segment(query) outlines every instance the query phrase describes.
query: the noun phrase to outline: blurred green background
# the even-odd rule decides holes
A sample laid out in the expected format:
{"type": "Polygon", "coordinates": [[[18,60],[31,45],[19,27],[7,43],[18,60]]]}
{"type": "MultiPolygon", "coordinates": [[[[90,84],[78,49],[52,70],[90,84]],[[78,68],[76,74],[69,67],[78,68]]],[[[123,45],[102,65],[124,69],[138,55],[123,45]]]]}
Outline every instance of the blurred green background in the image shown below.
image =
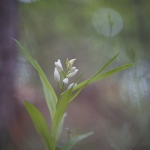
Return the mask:
{"type": "MultiPolygon", "coordinates": [[[[57,92],[58,88],[53,78],[54,62],[60,58],[64,66],[66,58],[72,59],[76,58],[75,66],[79,69],[79,74],[85,72],[83,79],[84,80],[91,76],[111,58],[120,51],[119,57],[104,71],[107,71],[127,63],[135,63],[134,67],[129,68],[113,75],[97,83],[88,86],[70,105],[67,111],[68,115],[66,118],[63,132],[59,144],[60,146],[66,142],[68,134],[68,127],[74,133],[82,133],[94,131],[93,135],[76,145],[74,150],[135,150],[150,150],[150,144],[149,112],[150,104],[149,100],[150,64],[149,45],[150,29],[150,1],[146,0],[68,0],[36,0],[32,2],[31,0],[20,0],[18,7],[18,26],[19,40],[27,50],[40,65],[43,69],[50,82],[54,87],[57,92]]],[[[41,83],[36,72],[18,49],[18,59],[17,72],[15,80],[16,86],[16,93],[19,106],[18,110],[16,111],[17,121],[13,123],[11,136],[13,141],[8,148],[17,150],[37,150],[46,149],[41,138],[36,132],[32,122],[23,106],[23,100],[25,99],[33,103],[40,109],[47,119],[49,125],[51,124],[48,112],[43,95],[41,83]]]]}

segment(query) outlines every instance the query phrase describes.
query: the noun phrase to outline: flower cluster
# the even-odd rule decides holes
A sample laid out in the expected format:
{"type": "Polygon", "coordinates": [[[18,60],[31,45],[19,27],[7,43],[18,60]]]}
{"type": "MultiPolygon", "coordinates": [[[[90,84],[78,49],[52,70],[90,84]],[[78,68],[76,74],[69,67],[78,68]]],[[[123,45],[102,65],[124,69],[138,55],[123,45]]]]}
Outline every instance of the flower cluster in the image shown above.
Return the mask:
{"type": "MultiPolygon", "coordinates": [[[[61,77],[62,79],[63,85],[66,84],[70,83],[69,82],[69,78],[73,77],[78,71],[79,70],[75,68],[77,67],[73,66],[73,65],[76,59],[67,60],[69,59],[67,57],[66,64],[66,70],[63,69],[60,59],[58,59],[58,61],[54,63],[55,65],[54,74],[54,78],[59,85],[60,85],[61,77]]],[[[73,83],[69,85],[68,88],[69,90],[74,84],[74,86],[78,85],[73,83]]]]}

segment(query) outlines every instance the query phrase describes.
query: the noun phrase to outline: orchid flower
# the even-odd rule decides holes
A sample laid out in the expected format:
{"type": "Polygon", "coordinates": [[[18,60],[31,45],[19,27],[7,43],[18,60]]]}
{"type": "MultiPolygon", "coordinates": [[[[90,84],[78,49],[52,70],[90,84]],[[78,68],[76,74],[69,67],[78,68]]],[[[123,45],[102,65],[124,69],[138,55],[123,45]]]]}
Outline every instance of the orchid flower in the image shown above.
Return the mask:
{"type": "Polygon", "coordinates": [[[69,80],[70,79],[66,78],[64,80],[63,78],[63,83],[66,84],[68,84],[69,80]]]}
{"type": "Polygon", "coordinates": [[[73,84],[75,83],[71,83],[68,87],[68,89],[72,88],[73,85],[73,88],[77,86],[77,83],[73,84]]]}
{"type": "Polygon", "coordinates": [[[69,61],[68,62],[67,68],[69,68],[70,69],[75,61],[77,59],[72,59],[69,61]]]}
{"type": "Polygon", "coordinates": [[[70,73],[75,71],[76,69],[76,67],[72,67],[69,71],[70,73]]]}
{"type": "Polygon", "coordinates": [[[75,71],[71,72],[67,75],[68,78],[73,77],[78,71],[78,69],[75,69],[75,71]]]}
{"type": "Polygon", "coordinates": [[[63,71],[63,69],[60,59],[58,59],[58,61],[54,63],[56,67],[59,72],[63,71]]]}
{"type": "Polygon", "coordinates": [[[60,82],[60,76],[58,71],[56,67],[55,66],[54,73],[54,79],[58,82],[60,82]]]}

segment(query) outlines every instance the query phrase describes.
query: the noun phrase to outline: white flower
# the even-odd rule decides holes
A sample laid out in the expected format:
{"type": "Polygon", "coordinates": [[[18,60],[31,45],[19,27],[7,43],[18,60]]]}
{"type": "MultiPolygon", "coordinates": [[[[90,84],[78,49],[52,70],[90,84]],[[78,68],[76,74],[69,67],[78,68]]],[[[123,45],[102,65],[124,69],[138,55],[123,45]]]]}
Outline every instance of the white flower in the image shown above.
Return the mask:
{"type": "Polygon", "coordinates": [[[66,79],[63,79],[63,83],[68,84],[69,81],[68,78],[64,78],[66,79]]]}
{"type": "Polygon", "coordinates": [[[67,76],[67,78],[73,77],[78,71],[78,70],[77,68],[74,72],[70,72],[67,76]]]}
{"type": "Polygon", "coordinates": [[[68,88],[68,89],[72,88],[73,85],[73,88],[78,85],[77,84],[76,82],[75,84],[73,83],[69,85],[68,88]]]}
{"type": "Polygon", "coordinates": [[[60,80],[60,75],[56,67],[55,66],[54,74],[54,78],[58,83],[60,80]]]}
{"type": "Polygon", "coordinates": [[[76,67],[72,67],[69,72],[70,72],[70,73],[75,71],[76,69],[76,67]]]}
{"type": "Polygon", "coordinates": [[[58,59],[58,61],[54,63],[58,71],[62,71],[63,69],[60,59],[58,59]]]}
{"type": "Polygon", "coordinates": [[[72,59],[68,62],[68,66],[66,67],[71,68],[73,64],[76,59],[72,59]]]}

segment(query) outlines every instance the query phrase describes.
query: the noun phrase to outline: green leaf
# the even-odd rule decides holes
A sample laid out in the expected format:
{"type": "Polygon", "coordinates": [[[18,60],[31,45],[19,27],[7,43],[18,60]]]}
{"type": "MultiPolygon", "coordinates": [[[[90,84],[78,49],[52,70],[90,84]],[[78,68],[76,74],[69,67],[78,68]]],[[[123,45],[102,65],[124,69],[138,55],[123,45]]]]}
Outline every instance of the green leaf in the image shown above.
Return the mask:
{"type": "Polygon", "coordinates": [[[68,141],[67,142],[60,150],[71,150],[75,144],[82,140],[83,139],[93,134],[93,132],[92,132],[85,134],[77,136],[78,137],[73,137],[68,141]]]}
{"type": "Polygon", "coordinates": [[[79,90],[77,91],[76,91],[74,95],[72,97],[70,101],[74,99],[82,90],[82,88],[83,90],[85,86],[89,83],[90,83],[91,80],[98,75],[108,66],[118,57],[119,53],[112,58],[100,69],[90,78],[84,82],[82,82],[83,84],[79,87],[80,84],[76,86],[73,90],[74,92],[77,88],[79,90]]]}
{"type": "MultiPolygon", "coordinates": [[[[98,75],[92,79],[91,80],[88,84],[98,81],[102,79],[115,73],[129,67],[135,65],[133,64],[128,64],[124,65],[120,67],[119,67],[107,72],[100,75],[98,75]]],[[[75,87],[74,90],[76,90],[82,87],[88,80],[86,80],[82,82],[75,87]]]]}
{"type": "Polygon", "coordinates": [[[98,75],[109,65],[118,57],[119,53],[116,55],[111,59],[100,69],[90,78],[84,82],[82,82],[83,84],[80,83],[79,85],[74,88],[74,92],[77,88],[78,89],[74,94],[71,99],[70,101],[71,101],[84,89],[87,84],[89,84],[92,79],[98,75]]]}
{"type": "Polygon", "coordinates": [[[76,91],[75,92],[72,96],[70,100],[71,102],[82,90],[83,89],[84,89],[86,85],[97,81],[107,77],[107,76],[111,76],[110,75],[115,73],[128,67],[132,66],[134,64],[126,64],[128,65],[124,65],[118,68],[112,70],[100,75],[95,76],[95,75],[89,79],[82,82],[75,87],[74,90],[78,90],[76,91]]]}
{"type": "Polygon", "coordinates": [[[56,139],[56,135],[60,122],[61,121],[63,116],[70,101],[72,92],[73,91],[73,87],[71,88],[64,93],[61,98],[59,104],[58,102],[58,107],[55,114],[52,125],[53,137],[55,137],[55,141],[56,139]]]}
{"type": "Polygon", "coordinates": [[[125,65],[124,65],[120,67],[119,67],[107,72],[97,76],[90,81],[90,83],[92,83],[100,80],[107,77],[108,76],[109,76],[117,72],[132,66],[135,64],[127,64],[125,65]]]}
{"type": "Polygon", "coordinates": [[[97,76],[99,74],[106,68],[118,57],[119,53],[112,58],[99,70],[90,78],[97,76]]]}
{"type": "Polygon", "coordinates": [[[56,109],[56,100],[55,102],[54,98],[49,90],[50,89],[47,89],[41,77],[41,80],[43,84],[43,88],[46,101],[47,105],[48,106],[51,118],[52,121],[54,116],[55,115],[56,109]]]}
{"type": "Polygon", "coordinates": [[[26,101],[24,101],[24,106],[25,104],[26,109],[28,112],[35,126],[38,133],[43,137],[47,147],[50,150],[55,150],[55,142],[53,138],[50,133],[50,131],[47,124],[45,119],[38,109],[33,105],[30,103],[26,101]]]}
{"type": "Polygon", "coordinates": [[[24,48],[18,41],[14,39],[17,43],[23,53],[29,61],[38,72],[40,76],[41,77],[44,84],[46,88],[50,91],[56,102],[57,102],[57,97],[54,90],[49,82],[41,68],[28,53],[24,48]]]}
{"type": "Polygon", "coordinates": [[[60,136],[63,128],[64,120],[67,115],[67,113],[65,113],[62,118],[59,124],[58,129],[56,135],[56,142],[58,142],[60,136]]]}
{"type": "MultiPolygon", "coordinates": [[[[90,80],[101,73],[106,67],[107,69],[107,65],[108,66],[118,57],[119,53],[112,58],[100,69],[90,78],[87,80],[82,82],[77,86],[73,89],[75,90],[79,88],[80,88],[80,84],[84,82],[84,83],[88,81],[89,80],[90,80]]],[[[83,84],[82,85],[83,87],[83,84]]]]}
{"type": "Polygon", "coordinates": [[[125,65],[124,65],[120,67],[114,69],[102,74],[97,76],[90,81],[90,83],[92,83],[98,81],[111,75],[117,72],[132,66],[135,64],[127,64],[125,65]]]}

